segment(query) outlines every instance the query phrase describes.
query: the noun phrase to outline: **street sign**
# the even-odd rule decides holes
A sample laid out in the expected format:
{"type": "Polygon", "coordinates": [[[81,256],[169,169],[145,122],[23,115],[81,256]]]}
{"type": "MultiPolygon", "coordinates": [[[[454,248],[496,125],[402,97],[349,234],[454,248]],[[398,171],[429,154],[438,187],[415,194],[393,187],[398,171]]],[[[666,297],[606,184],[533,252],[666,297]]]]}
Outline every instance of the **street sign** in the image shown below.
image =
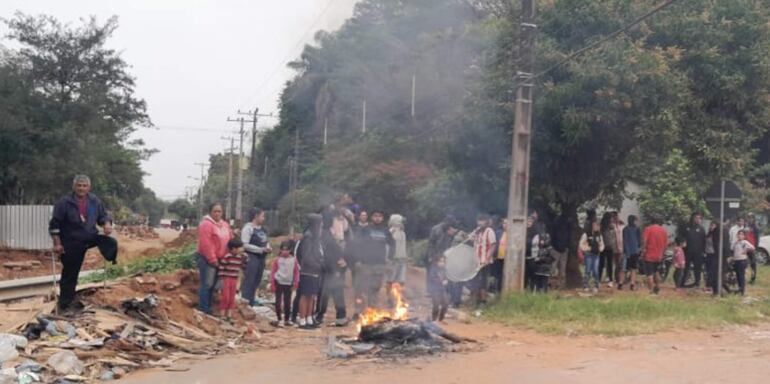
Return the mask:
{"type": "Polygon", "coordinates": [[[721,182],[714,184],[705,195],[705,199],[708,208],[712,215],[719,215],[720,211],[720,201],[723,201],[724,209],[724,218],[729,219],[735,218],[739,214],[741,201],[743,196],[742,192],[734,182],[730,181],[725,181],[724,200],[721,200],[721,182]]]}

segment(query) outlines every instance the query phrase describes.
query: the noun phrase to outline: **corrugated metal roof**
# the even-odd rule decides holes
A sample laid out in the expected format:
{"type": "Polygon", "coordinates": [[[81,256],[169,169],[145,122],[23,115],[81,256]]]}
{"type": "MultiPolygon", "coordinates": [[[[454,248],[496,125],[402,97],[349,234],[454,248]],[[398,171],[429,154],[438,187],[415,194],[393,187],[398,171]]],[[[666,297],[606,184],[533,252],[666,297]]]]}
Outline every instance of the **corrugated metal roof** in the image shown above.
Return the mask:
{"type": "Polygon", "coordinates": [[[12,249],[41,250],[47,250],[53,247],[52,240],[48,232],[48,224],[52,214],[53,206],[49,205],[7,205],[5,206],[0,206],[0,247],[12,249]]]}

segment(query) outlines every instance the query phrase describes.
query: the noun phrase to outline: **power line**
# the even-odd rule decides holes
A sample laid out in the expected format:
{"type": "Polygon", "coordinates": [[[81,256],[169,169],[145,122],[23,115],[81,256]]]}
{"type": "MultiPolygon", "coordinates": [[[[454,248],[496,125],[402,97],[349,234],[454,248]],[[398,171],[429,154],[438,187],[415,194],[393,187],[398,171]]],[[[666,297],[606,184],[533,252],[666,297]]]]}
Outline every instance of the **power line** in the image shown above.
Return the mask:
{"type": "Polygon", "coordinates": [[[285,66],[287,61],[289,61],[295,54],[296,49],[302,45],[307,37],[307,35],[313,31],[317,24],[321,19],[329,10],[334,0],[329,0],[325,6],[315,19],[301,36],[291,49],[287,53],[283,59],[276,65],[265,80],[256,88],[255,92],[249,96],[244,104],[250,104],[253,98],[259,98],[263,96],[265,91],[265,86],[271,82],[279,70],[285,66]]]}
{"type": "MultiPolygon", "coordinates": [[[[580,55],[600,45],[629,30],[655,14],[661,11],[679,0],[667,0],[636,19],[631,23],[596,41],[574,52],[555,64],[529,77],[527,80],[531,81],[536,79],[565,64],[580,55]]],[[[522,83],[518,83],[515,88],[518,88],[522,83]]]]}

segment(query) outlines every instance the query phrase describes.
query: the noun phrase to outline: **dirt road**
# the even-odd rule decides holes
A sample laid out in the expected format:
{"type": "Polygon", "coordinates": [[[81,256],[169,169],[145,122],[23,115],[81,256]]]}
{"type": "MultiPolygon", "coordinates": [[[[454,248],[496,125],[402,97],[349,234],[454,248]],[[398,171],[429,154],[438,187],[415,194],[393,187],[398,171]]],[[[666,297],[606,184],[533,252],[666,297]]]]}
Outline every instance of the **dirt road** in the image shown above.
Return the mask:
{"type": "MultiPolygon", "coordinates": [[[[474,319],[468,324],[451,319],[445,328],[460,335],[476,339],[481,343],[469,352],[457,352],[398,361],[328,360],[323,352],[329,333],[355,336],[354,326],[342,330],[327,328],[312,332],[284,329],[263,336],[275,347],[243,354],[218,357],[204,361],[182,362],[173,368],[190,370],[182,372],[148,370],[135,372],[123,381],[129,383],[178,383],[217,384],[234,382],[253,383],[311,383],[315,384],[368,383],[398,384],[507,383],[652,383],[715,383],[758,382],[770,374],[767,358],[770,354],[770,324],[754,327],[732,327],[712,332],[700,330],[628,337],[610,338],[598,336],[550,336],[474,319]]],[[[427,306],[422,285],[424,277],[418,269],[410,268],[408,281],[418,282],[412,285],[407,284],[407,295],[417,315],[423,317],[427,306]]]]}
{"type": "Polygon", "coordinates": [[[694,331],[619,338],[546,336],[483,322],[468,324],[451,323],[447,328],[459,334],[478,338],[485,346],[479,352],[455,353],[396,362],[346,361],[327,360],[322,351],[324,340],[321,330],[308,336],[287,338],[289,345],[280,348],[181,364],[175,368],[190,369],[184,372],[168,372],[159,370],[139,371],[122,381],[129,383],[173,383],[182,382],[204,384],[229,382],[338,384],[343,383],[413,383],[417,384],[434,383],[575,383],[714,383],[759,382],[770,375],[767,357],[770,352],[770,325],[754,328],[734,328],[717,332],[694,331]]]}

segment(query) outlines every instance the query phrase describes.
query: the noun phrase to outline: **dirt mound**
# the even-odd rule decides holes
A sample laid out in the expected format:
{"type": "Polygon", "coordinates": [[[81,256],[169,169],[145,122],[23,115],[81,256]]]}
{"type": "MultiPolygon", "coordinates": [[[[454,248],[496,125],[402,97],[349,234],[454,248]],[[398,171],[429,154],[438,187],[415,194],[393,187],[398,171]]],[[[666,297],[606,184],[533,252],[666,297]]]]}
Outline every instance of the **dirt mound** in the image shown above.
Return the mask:
{"type": "Polygon", "coordinates": [[[177,238],[167,243],[167,247],[172,248],[176,248],[184,246],[192,242],[197,242],[197,229],[188,229],[181,232],[177,238]]]}
{"type": "Polygon", "coordinates": [[[123,236],[130,239],[156,239],[160,238],[159,234],[151,227],[146,226],[142,225],[136,226],[126,225],[119,227],[118,232],[123,236]]]}

